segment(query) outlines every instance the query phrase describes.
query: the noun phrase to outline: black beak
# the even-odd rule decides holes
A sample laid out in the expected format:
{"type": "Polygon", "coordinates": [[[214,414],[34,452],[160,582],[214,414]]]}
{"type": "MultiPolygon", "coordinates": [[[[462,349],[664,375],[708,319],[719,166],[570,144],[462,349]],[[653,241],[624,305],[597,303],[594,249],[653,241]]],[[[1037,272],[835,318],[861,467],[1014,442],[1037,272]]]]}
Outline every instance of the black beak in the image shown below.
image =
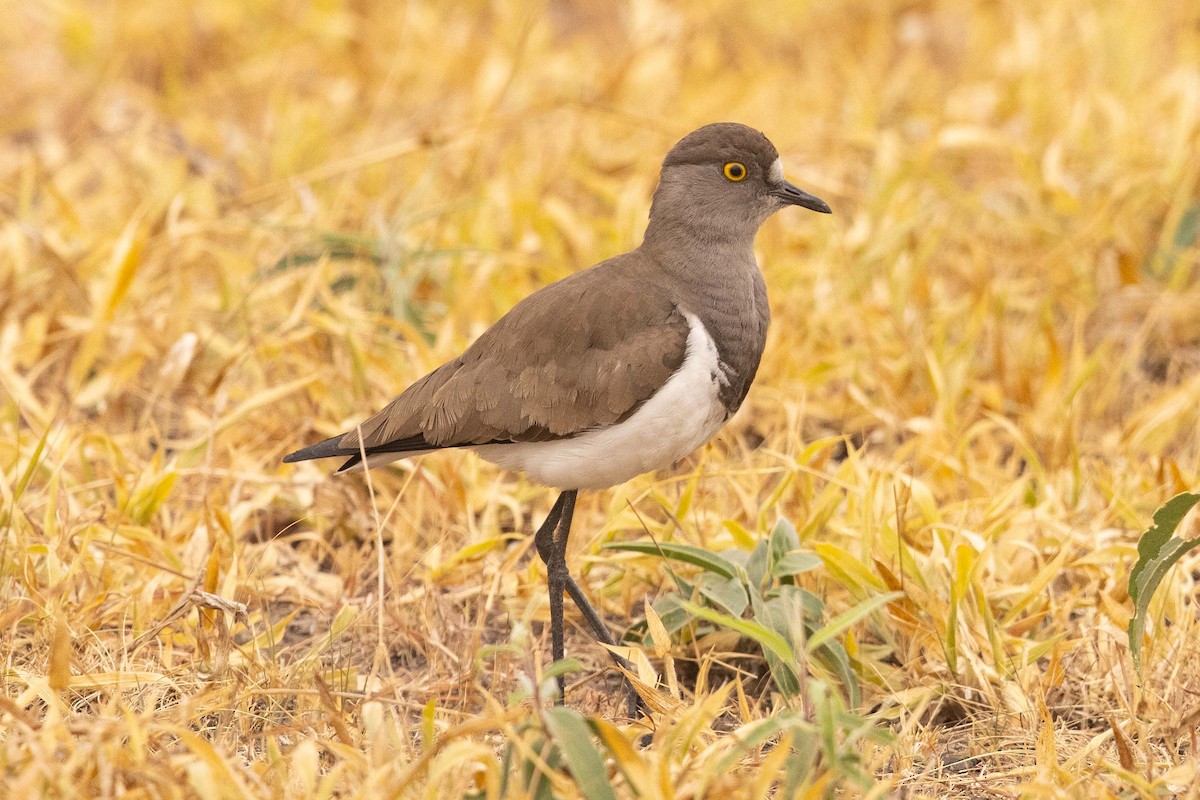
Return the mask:
{"type": "Polygon", "coordinates": [[[828,214],[832,213],[828,204],[819,198],[802,190],[789,182],[783,181],[771,194],[782,199],[786,204],[797,205],[818,212],[828,214]]]}

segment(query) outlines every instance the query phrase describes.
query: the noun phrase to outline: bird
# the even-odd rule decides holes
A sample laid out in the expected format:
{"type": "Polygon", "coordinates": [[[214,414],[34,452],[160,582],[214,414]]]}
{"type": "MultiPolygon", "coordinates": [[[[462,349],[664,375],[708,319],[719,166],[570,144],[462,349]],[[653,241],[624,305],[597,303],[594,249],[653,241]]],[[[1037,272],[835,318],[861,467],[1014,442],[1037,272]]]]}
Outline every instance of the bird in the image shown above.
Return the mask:
{"type": "MultiPolygon", "coordinates": [[[[534,536],[535,549],[545,564],[549,596],[552,661],[564,658],[563,603],[568,594],[600,642],[613,646],[616,641],[567,568],[566,550],[578,492],[613,487],[644,473],[667,468],[710,440],[742,404],[755,377],[764,349],[770,317],[766,287],[752,247],[757,231],[771,215],[790,205],[829,215],[830,205],[786,180],[778,150],[761,131],[739,123],[721,122],[703,126],[681,138],[666,154],[650,206],[648,223],[640,246],[538,289],[515,305],[459,355],[418,380],[354,429],[287,454],[284,463],[335,457],[346,459],[337,471],[372,467],[439,450],[465,447],[490,462],[560,491],[551,511],[534,536]]],[[[630,712],[645,707],[630,683],[630,712]]],[[[564,685],[560,674],[555,702],[564,703],[564,685]]],[[[629,663],[609,651],[618,664],[628,669],[629,663]]]]}

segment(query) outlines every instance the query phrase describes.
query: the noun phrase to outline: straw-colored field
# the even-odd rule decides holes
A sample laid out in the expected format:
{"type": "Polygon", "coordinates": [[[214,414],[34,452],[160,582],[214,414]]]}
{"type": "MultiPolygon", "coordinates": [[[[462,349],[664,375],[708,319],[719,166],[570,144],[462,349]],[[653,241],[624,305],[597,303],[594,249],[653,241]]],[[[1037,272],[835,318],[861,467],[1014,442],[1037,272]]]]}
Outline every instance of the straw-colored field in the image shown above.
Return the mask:
{"type": "MultiPolygon", "coordinates": [[[[1126,588],[1139,536],[1164,500],[1200,482],[1200,8],[1192,0],[778,3],[568,0],[497,3],[55,1],[5,5],[0,22],[0,798],[653,797],[1200,797],[1200,552],[1170,571],[1152,603],[1140,681],[1125,633],[1133,608],[1126,588]],[[822,600],[825,649],[785,640],[799,689],[768,670],[759,641],[692,613],[673,634],[653,624],[638,657],[653,721],[626,719],[617,677],[568,602],[568,713],[531,700],[549,655],[544,571],[530,540],[556,495],[459,451],[331,478],[334,462],[281,465],[282,454],[350,426],[464,346],[528,292],[638,243],[663,154],[685,132],[716,119],[748,122],[773,138],[792,181],[829,201],[833,217],[786,209],[757,238],[775,323],[748,403],[712,444],[669,471],[580,497],[569,563],[614,630],[623,632],[698,568],[604,545],[650,539],[745,555],[783,519],[795,525],[807,570],[769,587],[822,600]],[[838,673],[820,653],[843,652],[850,671],[838,673]]],[[[690,596],[713,618],[711,596],[690,596]]]]}

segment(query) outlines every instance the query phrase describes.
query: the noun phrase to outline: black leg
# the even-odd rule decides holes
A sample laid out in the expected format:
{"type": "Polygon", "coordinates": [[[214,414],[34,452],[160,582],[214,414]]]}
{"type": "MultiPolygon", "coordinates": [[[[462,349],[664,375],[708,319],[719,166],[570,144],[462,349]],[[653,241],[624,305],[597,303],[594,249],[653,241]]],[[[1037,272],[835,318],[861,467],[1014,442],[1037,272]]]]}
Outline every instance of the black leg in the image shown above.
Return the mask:
{"type": "MultiPolygon", "coordinates": [[[[539,555],[547,566],[551,613],[552,657],[556,661],[564,657],[563,644],[562,594],[564,588],[583,614],[597,640],[608,645],[616,645],[616,641],[599,615],[588,601],[581,588],[569,573],[565,558],[566,548],[578,490],[569,490],[561,493],[546,520],[535,535],[535,545],[539,555]]],[[[629,714],[636,719],[639,709],[647,710],[633,686],[629,683],[629,714]]],[[[625,659],[609,651],[610,657],[622,668],[632,671],[632,665],[625,659]]],[[[564,678],[559,676],[560,700],[564,693],[564,678]]]]}
{"type": "MultiPolygon", "coordinates": [[[[552,661],[559,661],[565,657],[563,610],[563,594],[570,577],[565,559],[566,546],[577,492],[572,490],[563,492],[556,504],[559,514],[551,534],[546,562],[551,617],[552,661]]],[[[561,704],[565,698],[565,677],[560,674],[557,678],[559,693],[557,702],[561,704]]],[[[535,547],[538,543],[537,539],[542,537],[535,537],[535,547]]],[[[540,554],[543,547],[539,547],[540,554]]]]}
{"type": "Polygon", "coordinates": [[[567,492],[561,492],[546,519],[535,535],[535,546],[539,555],[544,563],[548,565],[553,551],[553,544],[557,527],[561,518],[567,492]]]}

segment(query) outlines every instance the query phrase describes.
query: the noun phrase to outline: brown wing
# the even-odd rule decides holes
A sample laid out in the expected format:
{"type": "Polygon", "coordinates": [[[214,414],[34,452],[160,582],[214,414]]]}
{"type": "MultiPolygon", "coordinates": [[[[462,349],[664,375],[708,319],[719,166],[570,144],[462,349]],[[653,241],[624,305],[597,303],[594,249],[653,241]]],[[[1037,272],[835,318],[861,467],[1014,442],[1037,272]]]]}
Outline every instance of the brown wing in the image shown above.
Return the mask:
{"type": "MultiPolygon", "coordinates": [[[[557,282],[526,298],[476,340],[462,355],[424,377],[360,426],[366,454],[413,451],[499,442],[551,440],[616,423],[633,413],[678,369],[684,359],[689,326],[672,301],[620,268],[620,257],[557,282]]],[[[356,430],[294,453],[289,460],[361,453],[356,430]]]]}

